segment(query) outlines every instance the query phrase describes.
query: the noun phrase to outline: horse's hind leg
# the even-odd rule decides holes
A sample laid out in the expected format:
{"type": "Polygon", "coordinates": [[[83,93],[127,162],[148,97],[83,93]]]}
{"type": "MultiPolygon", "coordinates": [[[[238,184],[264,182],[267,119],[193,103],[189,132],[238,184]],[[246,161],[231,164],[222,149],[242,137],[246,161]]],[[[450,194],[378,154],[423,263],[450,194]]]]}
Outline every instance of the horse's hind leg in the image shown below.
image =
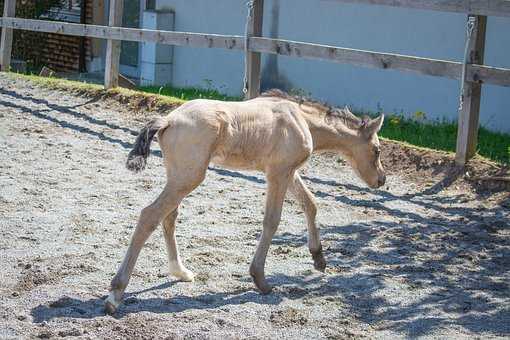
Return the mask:
{"type": "Polygon", "coordinates": [[[137,226],[133,234],[125,257],[117,273],[111,281],[111,290],[109,296],[105,302],[105,308],[108,313],[113,314],[122,300],[123,293],[129,282],[133,270],[141,249],[149,237],[163,218],[176,208],[182,197],[176,190],[167,184],[164,190],[156,200],[150,205],[143,209],[140,215],[137,226]]]}
{"type": "Polygon", "coordinates": [[[183,281],[190,282],[194,280],[194,274],[183,265],[180,257],[176,240],[175,234],[176,224],[175,224],[178,214],[178,208],[177,208],[165,218],[163,222],[163,231],[165,239],[167,250],[169,265],[169,269],[170,275],[175,277],[183,281]]]}
{"type": "Polygon", "coordinates": [[[199,166],[195,167],[195,171],[185,171],[173,172],[177,175],[170,177],[164,190],[156,200],[150,205],[142,210],[138,223],[133,235],[125,257],[117,273],[111,283],[111,291],[105,303],[105,311],[113,315],[121,302],[123,293],[128,284],[135,264],[141,249],[148,238],[160,222],[176,209],[183,198],[203,181],[207,167],[207,162],[200,162],[199,166]]]}
{"type": "Polygon", "coordinates": [[[296,199],[300,204],[306,216],[308,229],[308,247],[314,261],[314,266],[317,270],[324,271],[326,266],[326,263],[323,255],[320,237],[320,233],[315,221],[317,210],[313,195],[305,185],[300,176],[296,173],[289,187],[290,190],[296,199]]]}

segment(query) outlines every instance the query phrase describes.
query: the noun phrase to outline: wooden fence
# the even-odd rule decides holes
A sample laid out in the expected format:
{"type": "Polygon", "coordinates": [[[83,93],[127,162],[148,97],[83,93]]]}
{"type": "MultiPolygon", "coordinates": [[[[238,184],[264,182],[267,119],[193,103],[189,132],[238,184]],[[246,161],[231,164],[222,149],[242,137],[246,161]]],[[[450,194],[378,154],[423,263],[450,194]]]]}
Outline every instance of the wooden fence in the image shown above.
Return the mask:
{"type": "MultiPolygon", "coordinates": [[[[9,70],[10,64],[12,40],[12,30],[16,29],[63,34],[75,36],[106,39],[107,45],[105,80],[105,88],[118,87],[118,79],[120,52],[120,41],[152,42],[180,46],[208,48],[216,48],[247,51],[247,98],[257,97],[260,91],[261,53],[277,54],[300,58],[317,59],[340,63],[383,69],[389,69],[461,80],[465,63],[354,49],[262,37],[263,11],[263,0],[254,0],[252,15],[247,25],[248,37],[240,36],[125,28],[121,27],[123,0],[110,0],[109,26],[77,24],[49,21],[14,18],[16,0],[5,0],[4,11],[0,24],[3,28],[0,49],[0,63],[2,72],[9,70]]],[[[467,41],[468,55],[465,70],[464,84],[460,84],[464,89],[464,103],[459,111],[456,159],[458,164],[463,165],[476,153],[481,91],[481,87],[484,83],[510,87],[510,69],[491,67],[483,64],[487,16],[497,16],[510,17],[510,0],[327,0],[333,2],[378,5],[463,13],[474,20],[475,28],[467,41]]]]}

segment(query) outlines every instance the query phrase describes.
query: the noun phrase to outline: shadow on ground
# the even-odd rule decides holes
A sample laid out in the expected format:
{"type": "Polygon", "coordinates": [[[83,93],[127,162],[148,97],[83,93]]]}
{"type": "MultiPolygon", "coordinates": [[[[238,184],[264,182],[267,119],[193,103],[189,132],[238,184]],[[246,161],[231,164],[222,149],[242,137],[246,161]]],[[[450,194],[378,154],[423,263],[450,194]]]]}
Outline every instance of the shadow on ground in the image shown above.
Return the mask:
{"type": "MultiPolygon", "coordinates": [[[[449,229],[429,228],[422,224],[403,224],[378,221],[340,226],[323,226],[322,235],[328,266],[327,275],[303,275],[291,276],[281,273],[268,276],[268,281],[276,287],[271,295],[264,296],[249,287],[229,292],[211,292],[196,296],[175,296],[167,299],[158,297],[140,298],[136,296],[149,291],[171,289],[172,283],[165,283],[143,291],[126,294],[125,302],[115,317],[122,318],[129,314],[145,311],[153,313],[179,313],[189,310],[207,310],[248,303],[278,305],[284,300],[305,299],[319,303],[324,300],[339,303],[331,308],[342,308],[345,313],[371,325],[413,337],[426,335],[440,328],[461,327],[477,333],[486,333],[506,336],[510,335],[510,309],[506,303],[510,296],[510,288],[507,280],[510,269],[510,250],[508,237],[500,237],[497,233],[491,234],[485,239],[457,230],[454,226],[449,229]],[[412,295],[413,299],[399,300],[395,290],[407,290],[405,296],[412,295]],[[386,242],[384,246],[376,248],[370,245],[377,240],[386,242]],[[360,273],[356,268],[365,268],[360,273]]],[[[64,317],[79,318],[92,318],[104,315],[103,306],[104,297],[86,300],[81,300],[64,297],[56,301],[35,307],[31,312],[36,323],[64,317]]],[[[306,237],[300,234],[284,233],[275,237],[274,244],[292,247],[306,246],[306,237]]]]}
{"type": "MultiPolygon", "coordinates": [[[[510,335],[510,309],[508,305],[510,290],[508,279],[510,272],[510,240],[496,231],[479,234],[467,231],[460,225],[442,228],[422,223],[401,224],[378,221],[374,223],[360,223],[343,226],[324,226],[322,232],[328,266],[331,272],[345,274],[328,276],[328,280],[320,294],[328,294],[328,290],[336,290],[352,313],[369,324],[383,324],[385,329],[391,329],[412,336],[427,335],[435,328],[442,327],[460,326],[475,332],[484,332],[500,335],[510,335]],[[389,281],[402,283],[399,288],[414,292],[416,297],[410,301],[399,301],[394,297],[389,301],[385,292],[390,288],[389,281]],[[369,267],[368,275],[349,274],[354,268],[369,267]],[[376,248],[371,245],[377,240],[385,245],[376,248]],[[441,311],[434,316],[430,317],[432,311],[441,311]]],[[[306,236],[285,233],[276,237],[275,244],[288,245],[298,247],[306,244],[306,236]]]]}
{"type": "MultiPolygon", "coordinates": [[[[253,290],[248,289],[235,291],[226,293],[209,293],[193,297],[187,296],[175,296],[169,299],[157,298],[138,299],[136,296],[143,292],[167,289],[171,287],[172,283],[165,283],[143,291],[130,293],[125,294],[124,302],[114,317],[121,318],[132,313],[138,313],[144,311],[155,313],[179,313],[188,310],[213,309],[229,305],[238,305],[251,302],[263,304],[277,304],[281,302],[281,297],[276,295],[268,296],[262,296],[253,290]]],[[[104,308],[104,300],[106,296],[82,301],[77,299],[71,298],[66,296],[47,305],[41,305],[34,308],[31,313],[35,322],[38,323],[64,317],[81,318],[85,318],[89,319],[105,315],[104,308]]]]}

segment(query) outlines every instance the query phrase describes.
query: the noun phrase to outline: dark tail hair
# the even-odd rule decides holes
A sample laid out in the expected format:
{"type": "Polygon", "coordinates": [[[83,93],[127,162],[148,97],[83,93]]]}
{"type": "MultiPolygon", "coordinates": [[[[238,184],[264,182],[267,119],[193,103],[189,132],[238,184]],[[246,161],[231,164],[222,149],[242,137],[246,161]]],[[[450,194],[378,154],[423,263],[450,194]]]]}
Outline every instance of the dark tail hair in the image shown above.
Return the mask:
{"type": "Polygon", "coordinates": [[[128,156],[126,163],[126,168],[134,172],[139,172],[145,169],[148,157],[150,153],[150,145],[153,139],[155,134],[160,130],[166,128],[169,124],[167,119],[163,118],[156,118],[150,122],[142,129],[137,137],[134,145],[128,156]]]}

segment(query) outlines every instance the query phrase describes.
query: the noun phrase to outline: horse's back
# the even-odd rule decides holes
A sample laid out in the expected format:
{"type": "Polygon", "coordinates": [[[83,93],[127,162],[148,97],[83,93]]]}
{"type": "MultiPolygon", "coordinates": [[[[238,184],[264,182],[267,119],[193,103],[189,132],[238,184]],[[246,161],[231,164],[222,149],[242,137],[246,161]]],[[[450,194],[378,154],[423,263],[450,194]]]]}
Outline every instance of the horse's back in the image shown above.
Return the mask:
{"type": "Polygon", "coordinates": [[[298,111],[298,106],[293,103],[286,101],[267,100],[271,98],[260,98],[243,102],[227,102],[211,100],[194,100],[184,104],[169,116],[170,125],[161,137],[161,147],[164,154],[166,149],[170,153],[177,148],[183,148],[193,152],[208,152],[213,163],[231,168],[264,170],[267,165],[277,163],[302,163],[308,158],[312,150],[312,139],[306,123],[298,111]]]}

